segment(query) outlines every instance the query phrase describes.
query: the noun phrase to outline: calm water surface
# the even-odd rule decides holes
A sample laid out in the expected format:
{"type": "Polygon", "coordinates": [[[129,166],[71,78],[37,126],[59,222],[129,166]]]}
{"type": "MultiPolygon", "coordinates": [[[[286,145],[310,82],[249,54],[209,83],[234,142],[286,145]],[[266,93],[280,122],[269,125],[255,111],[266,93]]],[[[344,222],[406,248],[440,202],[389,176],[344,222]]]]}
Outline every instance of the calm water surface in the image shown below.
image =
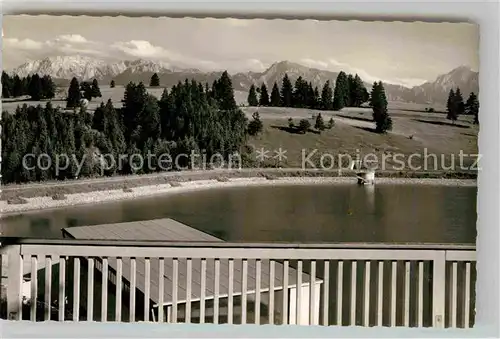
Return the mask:
{"type": "Polygon", "coordinates": [[[477,187],[420,186],[414,185],[382,185],[367,187],[347,184],[343,185],[274,186],[214,189],[110,203],[72,207],[6,217],[0,221],[0,229],[4,236],[14,236],[46,238],[62,238],[61,229],[67,227],[142,220],[169,217],[229,241],[260,242],[265,241],[314,242],[421,242],[444,243],[475,243],[476,233],[476,205],[477,187]]]}

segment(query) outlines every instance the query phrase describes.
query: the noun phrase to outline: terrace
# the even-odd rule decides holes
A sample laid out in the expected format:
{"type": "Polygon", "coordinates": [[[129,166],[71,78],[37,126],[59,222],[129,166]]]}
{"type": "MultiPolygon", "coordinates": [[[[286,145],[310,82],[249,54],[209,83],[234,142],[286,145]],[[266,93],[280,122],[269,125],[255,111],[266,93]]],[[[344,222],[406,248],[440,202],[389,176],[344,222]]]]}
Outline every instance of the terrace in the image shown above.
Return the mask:
{"type": "Polygon", "coordinates": [[[139,322],[261,324],[342,325],[468,328],[474,324],[475,248],[468,246],[435,245],[301,244],[249,244],[208,241],[197,242],[125,240],[26,240],[6,239],[2,245],[2,265],[7,302],[4,314],[11,320],[28,319],[34,321],[48,320],[65,321],[139,322]],[[23,292],[23,284],[29,285],[29,295],[23,292]]]}

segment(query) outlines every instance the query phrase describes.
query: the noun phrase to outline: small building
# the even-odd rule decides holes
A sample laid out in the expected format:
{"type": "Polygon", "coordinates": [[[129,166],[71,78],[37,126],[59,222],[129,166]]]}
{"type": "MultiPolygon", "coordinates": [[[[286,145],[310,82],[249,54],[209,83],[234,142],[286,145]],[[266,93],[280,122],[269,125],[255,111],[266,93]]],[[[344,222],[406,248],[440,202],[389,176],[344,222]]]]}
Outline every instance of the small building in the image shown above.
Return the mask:
{"type": "MultiPolygon", "coordinates": [[[[63,233],[64,237],[82,240],[91,240],[98,241],[117,240],[198,242],[223,242],[223,240],[190,227],[172,219],[157,219],[143,221],[64,228],[63,233]]],[[[149,319],[155,321],[158,316],[158,307],[164,307],[164,321],[172,322],[173,288],[173,261],[170,257],[164,260],[164,278],[163,304],[159,306],[159,258],[151,258],[150,262],[149,319]]],[[[248,269],[246,279],[247,313],[247,323],[253,323],[256,289],[260,285],[260,307],[261,323],[267,322],[269,312],[270,264],[269,260],[261,260],[260,284],[257,285],[256,262],[248,259],[248,269]]],[[[274,297],[274,321],[279,324],[282,313],[283,297],[288,299],[287,319],[289,324],[296,324],[296,315],[297,271],[291,265],[288,270],[288,286],[283,292],[283,264],[275,260],[274,297]]],[[[309,294],[310,275],[303,272],[301,288],[301,315],[300,324],[309,324],[309,311],[314,310],[314,324],[319,324],[320,298],[322,280],[316,277],[315,295],[313,299],[314,304],[311,309],[309,294]]],[[[195,323],[200,321],[201,293],[201,259],[192,259],[191,322],[195,323]]],[[[221,258],[219,276],[219,323],[227,322],[229,287],[229,261],[221,258]]],[[[213,322],[215,287],[215,260],[206,259],[205,316],[205,322],[213,322]]],[[[233,323],[240,323],[242,314],[241,303],[243,281],[242,272],[242,260],[234,259],[233,281],[233,323]]],[[[187,259],[178,258],[177,322],[184,322],[187,299],[186,288],[187,259]]],[[[145,278],[146,263],[144,258],[136,258],[136,319],[142,320],[144,316],[145,278]]],[[[125,253],[122,262],[123,291],[122,296],[122,321],[129,321],[128,301],[131,275],[130,260],[125,253]]],[[[108,288],[108,319],[114,320],[114,305],[117,262],[115,258],[108,258],[108,277],[110,284],[108,288]]],[[[100,319],[100,309],[99,302],[94,302],[94,319],[100,319]]],[[[94,293],[99,294],[99,279],[96,278],[94,293]]],[[[84,294],[80,293],[80,304],[85,306],[84,294]]],[[[102,268],[100,260],[96,260],[96,271],[102,268]]],[[[85,282],[87,278],[82,276],[81,283],[85,282]]],[[[82,275],[86,272],[82,264],[82,275]]]]}

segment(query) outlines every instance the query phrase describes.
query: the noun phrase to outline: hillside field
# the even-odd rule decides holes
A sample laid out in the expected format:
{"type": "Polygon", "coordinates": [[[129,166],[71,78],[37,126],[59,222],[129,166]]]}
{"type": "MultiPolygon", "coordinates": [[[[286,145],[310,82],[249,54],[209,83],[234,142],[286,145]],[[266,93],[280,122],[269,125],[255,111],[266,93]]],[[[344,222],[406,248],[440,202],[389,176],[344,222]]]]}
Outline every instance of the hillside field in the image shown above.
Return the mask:
{"type": "MultiPolygon", "coordinates": [[[[285,167],[294,167],[302,165],[303,149],[308,155],[311,150],[316,150],[317,158],[325,153],[336,155],[341,154],[348,154],[354,157],[358,151],[361,156],[369,153],[377,155],[379,160],[381,154],[403,154],[406,158],[413,154],[437,154],[439,167],[448,166],[450,159],[454,154],[455,166],[459,166],[458,156],[461,150],[464,154],[478,154],[477,138],[479,127],[472,124],[472,117],[464,116],[453,125],[443,114],[420,112],[411,112],[403,113],[400,109],[390,110],[393,121],[393,130],[385,135],[381,135],[373,132],[374,124],[371,117],[372,111],[366,108],[349,109],[338,112],[330,112],[302,109],[276,108],[244,108],[245,112],[250,115],[257,110],[262,118],[264,125],[264,130],[259,136],[251,138],[250,145],[256,150],[263,148],[269,151],[272,157],[274,152],[280,148],[286,150],[287,159],[281,165],[285,167]],[[311,115],[321,113],[326,124],[332,117],[336,125],[331,129],[319,133],[313,129],[305,134],[299,134],[288,128],[288,118],[292,118],[295,125],[298,125],[300,119],[308,119],[313,127],[315,122],[311,115]],[[441,164],[441,156],[447,159],[445,165],[441,164]]],[[[463,163],[469,166],[475,161],[476,157],[466,157],[463,163]]],[[[411,163],[423,165],[422,158],[415,158],[411,163]]],[[[276,160],[269,158],[266,163],[271,166],[276,165],[276,160]]]]}

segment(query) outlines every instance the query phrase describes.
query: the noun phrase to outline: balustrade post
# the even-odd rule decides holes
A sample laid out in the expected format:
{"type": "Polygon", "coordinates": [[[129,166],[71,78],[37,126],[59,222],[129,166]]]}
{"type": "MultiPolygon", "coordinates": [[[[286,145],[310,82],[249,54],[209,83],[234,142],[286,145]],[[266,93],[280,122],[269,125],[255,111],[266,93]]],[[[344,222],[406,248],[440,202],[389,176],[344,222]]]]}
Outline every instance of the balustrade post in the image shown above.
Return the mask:
{"type": "Polygon", "coordinates": [[[7,263],[8,267],[7,272],[7,312],[9,320],[21,320],[22,316],[22,287],[23,265],[21,254],[21,245],[8,245],[7,250],[7,263]]]}
{"type": "Polygon", "coordinates": [[[432,316],[433,314],[432,323],[433,327],[440,328],[445,328],[445,310],[446,288],[446,251],[436,251],[435,257],[433,261],[433,273],[432,280],[433,284],[432,293],[432,316]]]}

